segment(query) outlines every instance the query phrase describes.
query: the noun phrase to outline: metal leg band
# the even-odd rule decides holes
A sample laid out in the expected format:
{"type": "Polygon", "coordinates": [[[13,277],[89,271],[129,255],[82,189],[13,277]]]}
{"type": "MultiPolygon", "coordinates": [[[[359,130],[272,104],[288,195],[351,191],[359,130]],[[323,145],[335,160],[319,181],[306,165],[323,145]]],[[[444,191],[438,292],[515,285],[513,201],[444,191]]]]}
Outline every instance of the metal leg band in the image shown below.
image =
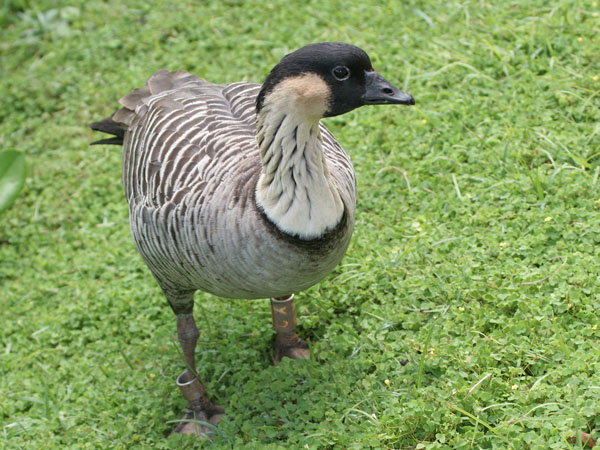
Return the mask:
{"type": "Polygon", "coordinates": [[[293,333],[296,327],[296,317],[294,300],[294,296],[292,293],[288,298],[282,299],[271,299],[271,304],[273,327],[278,333],[293,333]]]}
{"type": "Polygon", "coordinates": [[[177,379],[177,384],[184,398],[191,404],[200,404],[204,403],[205,390],[204,387],[197,378],[193,377],[191,380],[189,379],[190,375],[186,369],[177,379]]]}

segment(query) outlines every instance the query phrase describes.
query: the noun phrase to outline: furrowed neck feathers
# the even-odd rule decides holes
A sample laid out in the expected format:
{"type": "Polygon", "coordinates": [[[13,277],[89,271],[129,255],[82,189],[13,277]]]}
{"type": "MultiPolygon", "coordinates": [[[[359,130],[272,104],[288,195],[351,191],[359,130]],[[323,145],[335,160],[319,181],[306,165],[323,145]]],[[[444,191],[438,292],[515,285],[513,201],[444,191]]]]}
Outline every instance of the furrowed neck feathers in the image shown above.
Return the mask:
{"type": "Polygon", "coordinates": [[[308,240],[320,237],[340,223],[344,210],[344,206],[335,183],[328,169],[323,151],[319,120],[328,108],[330,95],[326,83],[316,74],[305,74],[283,80],[266,96],[257,118],[257,137],[262,165],[262,171],[256,187],[256,197],[258,205],[272,222],[283,232],[308,240]]]}

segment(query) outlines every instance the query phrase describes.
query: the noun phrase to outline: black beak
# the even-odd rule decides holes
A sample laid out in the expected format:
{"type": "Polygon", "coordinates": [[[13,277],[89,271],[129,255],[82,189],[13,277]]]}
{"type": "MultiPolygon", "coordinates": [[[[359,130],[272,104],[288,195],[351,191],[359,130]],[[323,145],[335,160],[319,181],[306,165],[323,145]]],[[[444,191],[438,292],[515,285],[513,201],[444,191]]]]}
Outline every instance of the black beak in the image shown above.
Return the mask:
{"type": "Polygon", "coordinates": [[[399,104],[414,105],[415,103],[414,98],[409,94],[401,91],[375,71],[365,72],[366,90],[362,98],[365,105],[388,104],[399,104]]]}

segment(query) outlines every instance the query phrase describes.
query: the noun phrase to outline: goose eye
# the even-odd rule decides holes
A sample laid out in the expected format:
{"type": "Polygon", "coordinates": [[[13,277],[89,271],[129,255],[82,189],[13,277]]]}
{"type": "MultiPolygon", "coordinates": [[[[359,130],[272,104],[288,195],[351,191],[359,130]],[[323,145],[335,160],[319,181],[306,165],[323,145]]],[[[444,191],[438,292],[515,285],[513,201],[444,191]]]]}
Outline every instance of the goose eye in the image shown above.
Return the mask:
{"type": "Polygon", "coordinates": [[[333,76],[339,81],[343,81],[349,78],[350,76],[350,70],[345,66],[336,66],[332,71],[333,76]]]}

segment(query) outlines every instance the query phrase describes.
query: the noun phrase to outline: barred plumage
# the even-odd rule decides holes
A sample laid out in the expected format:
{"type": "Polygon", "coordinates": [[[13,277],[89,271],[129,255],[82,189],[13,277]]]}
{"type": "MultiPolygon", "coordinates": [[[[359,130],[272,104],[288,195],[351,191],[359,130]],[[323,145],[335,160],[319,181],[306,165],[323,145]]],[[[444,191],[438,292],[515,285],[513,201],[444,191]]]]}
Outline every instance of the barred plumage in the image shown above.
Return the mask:
{"type": "Polygon", "coordinates": [[[123,181],[130,212],[131,231],[137,248],[163,290],[177,317],[177,330],[188,369],[176,380],[189,404],[185,417],[175,432],[201,434],[211,431],[189,418],[217,424],[225,410],[210,403],[196,374],[194,349],[199,334],[192,315],[194,291],[201,290],[229,298],[271,298],[273,321],[276,331],[275,362],[283,357],[308,358],[308,345],[296,335],[293,293],[314,285],[338,265],[349,244],[354,223],[356,193],[354,171],[349,158],[325,126],[318,121],[323,117],[338,115],[367,104],[414,104],[412,97],[398,90],[374,71],[366,53],[356,47],[339,43],[321,43],[304,47],[281,59],[262,86],[251,83],[213,84],[182,71],[155,73],[144,86],[119,100],[123,107],[110,117],[92,125],[93,129],[115,135],[98,143],[123,144],[123,181]]]}
{"type": "MultiPolygon", "coordinates": [[[[331,174],[340,190],[345,206],[345,221],[340,227],[317,239],[306,241],[293,236],[286,236],[268,221],[255,202],[255,186],[262,169],[256,134],[255,102],[261,85],[251,83],[213,84],[182,72],[158,71],[148,82],[141,95],[139,90],[120,100],[126,108],[114,114],[127,126],[123,148],[123,180],[130,209],[131,230],[138,249],[162,288],[167,292],[201,290],[224,297],[243,298],[259,298],[280,297],[310,287],[331,271],[344,254],[352,231],[355,205],[355,179],[349,158],[324,126],[320,125],[324,152],[331,174]]],[[[176,309],[186,309],[184,305],[171,304],[176,309]]]]}

